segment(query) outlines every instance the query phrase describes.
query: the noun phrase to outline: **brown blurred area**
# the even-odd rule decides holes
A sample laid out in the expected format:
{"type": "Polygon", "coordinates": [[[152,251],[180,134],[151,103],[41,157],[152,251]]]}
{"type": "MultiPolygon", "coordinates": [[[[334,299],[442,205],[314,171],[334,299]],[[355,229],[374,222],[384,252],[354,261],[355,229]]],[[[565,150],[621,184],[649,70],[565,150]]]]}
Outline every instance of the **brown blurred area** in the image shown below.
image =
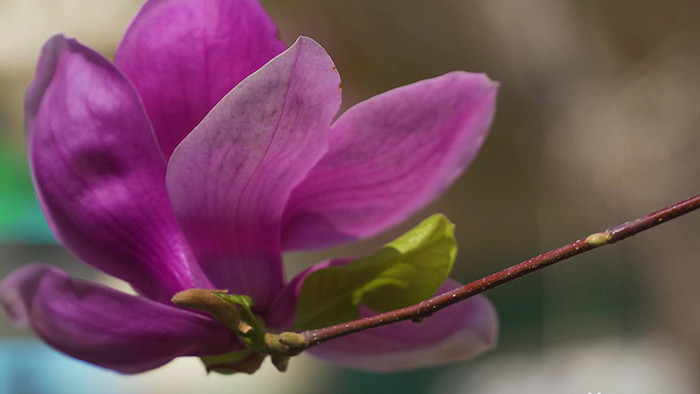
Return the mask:
{"type": "MultiPolygon", "coordinates": [[[[689,0],[654,1],[454,0],[396,2],[385,0],[343,2],[318,0],[278,1],[265,2],[287,41],[301,34],[314,37],[328,49],[343,77],[346,104],[406,83],[458,69],[485,73],[501,83],[498,111],[491,136],[473,167],[431,211],[443,211],[456,222],[461,249],[455,275],[467,281],[625,220],[631,219],[700,192],[700,27],[700,2],[689,0]]],[[[700,220],[696,214],[628,241],[553,268],[542,275],[543,309],[586,325],[586,316],[596,311],[583,311],[580,319],[576,311],[601,285],[630,287],[637,312],[631,312],[635,329],[659,332],[690,352],[697,367],[700,358],[700,220]]],[[[592,327],[567,326],[561,334],[544,324],[545,336],[563,341],[572,340],[592,327]]],[[[602,325],[616,326],[616,316],[609,316],[602,325]]],[[[592,330],[627,332],[628,328],[606,328],[592,330]]],[[[517,303],[517,298],[500,302],[517,303]]]]}
{"type": "MultiPolygon", "coordinates": [[[[610,0],[606,1],[520,0],[261,0],[289,44],[300,34],[314,38],[331,54],[343,79],[344,108],[388,89],[455,70],[483,72],[501,83],[498,108],[492,132],[476,162],[444,197],[395,232],[361,245],[316,253],[293,254],[289,258],[291,273],[325,256],[369,251],[432,212],[443,211],[457,226],[460,251],[453,276],[467,282],[592,233],[700,193],[700,3],[696,0],[610,0]]],[[[602,250],[595,251],[490,292],[505,326],[500,351],[533,347],[539,350],[584,338],[612,337],[623,343],[629,338],[652,334],[661,337],[679,351],[691,371],[700,370],[700,214],[696,213],[602,250]]],[[[0,0],[0,137],[22,149],[22,95],[31,78],[41,43],[53,32],[62,30],[110,56],[140,1],[40,1],[0,0]]]]}

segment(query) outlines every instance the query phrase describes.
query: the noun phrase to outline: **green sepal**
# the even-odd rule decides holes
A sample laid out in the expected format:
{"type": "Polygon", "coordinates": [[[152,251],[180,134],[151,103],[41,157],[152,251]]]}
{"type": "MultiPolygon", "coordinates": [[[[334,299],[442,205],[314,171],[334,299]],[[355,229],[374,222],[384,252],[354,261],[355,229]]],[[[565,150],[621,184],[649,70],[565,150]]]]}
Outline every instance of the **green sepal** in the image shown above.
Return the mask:
{"type": "Polygon", "coordinates": [[[239,307],[240,315],[241,320],[250,326],[251,330],[247,332],[237,331],[236,333],[240,340],[244,342],[248,347],[259,350],[265,348],[265,336],[266,330],[263,322],[253,313],[252,308],[254,301],[252,297],[245,295],[241,295],[229,294],[221,292],[214,292],[218,297],[239,307]]]}
{"type": "Polygon", "coordinates": [[[304,281],[298,299],[295,320],[295,329],[311,329],[323,327],[359,318],[359,306],[364,305],[377,312],[385,312],[417,303],[432,296],[442,285],[452,269],[458,246],[454,237],[454,226],[444,215],[438,214],[430,217],[403,235],[381,248],[373,255],[357,259],[345,265],[325,268],[312,273],[304,281]]]}
{"type": "Polygon", "coordinates": [[[236,373],[243,373],[252,374],[260,367],[266,355],[260,353],[251,349],[242,350],[214,356],[210,356],[200,357],[205,366],[207,372],[215,372],[221,374],[228,375],[236,373]]]}
{"type": "Polygon", "coordinates": [[[252,297],[245,295],[241,295],[231,294],[220,292],[215,292],[215,294],[226,301],[230,302],[234,304],[242,307],[248,310],[251,310],[253,305],[254,305],[254,301],[252,297]]]}

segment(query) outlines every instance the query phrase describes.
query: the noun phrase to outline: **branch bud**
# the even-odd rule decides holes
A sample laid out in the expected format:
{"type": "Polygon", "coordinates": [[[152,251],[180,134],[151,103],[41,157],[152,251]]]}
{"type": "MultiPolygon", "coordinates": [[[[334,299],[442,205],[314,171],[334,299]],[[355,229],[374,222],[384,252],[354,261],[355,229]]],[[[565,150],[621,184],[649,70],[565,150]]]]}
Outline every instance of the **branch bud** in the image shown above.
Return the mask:
{"type": "Polygon", "coordinates": [[[595,233],[590,235],[585,239],[585,243],[592,246],[602,246],[607,244],[612,238],[611,234],[607,231],[603,233],[595,233]]]}
{"type": "Polygon", "coordinates": [[[283,332],[279,334],[279,342],[287,346],[292,349],[302,349],[307,348],[308,344],[303,335],[297,333],[291,332],[283,332]]]}

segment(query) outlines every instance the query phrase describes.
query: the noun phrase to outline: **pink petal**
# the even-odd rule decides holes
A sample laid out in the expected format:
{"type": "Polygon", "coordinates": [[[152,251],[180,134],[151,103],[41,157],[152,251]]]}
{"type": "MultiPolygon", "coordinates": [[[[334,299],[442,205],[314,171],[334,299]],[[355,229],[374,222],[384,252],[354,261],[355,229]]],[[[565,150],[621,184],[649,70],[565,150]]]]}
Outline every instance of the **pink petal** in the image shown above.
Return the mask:
{"type": "MultiPolygon", "coordinates": [[[[368,330],[332,340],[312,348],[307,352],[330,362],[357,369],[378,372],[396,372],[446,364],[474,357],[495,346],[498,330],[498,318],[494,308],[488,299],[482,296],[475,296],[440,311],[418,324],[408,321],[401,322],[368,330]]],[[[461,285],[448,279],[438,293],[446,292],[461,285]]],[[[366,308],[361,308],[362,317],[373,314],[366,308]]]]}
{"type": "Polygon", "coordinates": [[[284,215],[283,250],[324,247],[371,236],[403,220],[439,196],[470,164],[479,150],[490,127],[494,111],[497,86],[484,75],[461,72],[453,72],[440,77],[419,82],[387,92],[359,104],[349,110],[336,121],[331,132],[329,151],[292,194],[284,215]]]}
{"type": "Polygon", "coordinates": [[[56,236],[83,260],[108,273],[128,281],[141,293],[155,299],[166,301],[177,291],[196,286],[207,286],[208,282],[190,273],[198,267],[189,265],[186,246],[182,242],[165,189],[165,165],[136,92],[126,78],[102,56],[76,42],[57,35],[45,45],[35,79],[29,89],[26,102],[29,154],[38,196],[45,214],[56,236]]]}
{"type": "Polygon", "coordinates": [[[115,63],[131,80],[138,89],[152,123],[163,153],[167,159],[178,144],[204,117],[219,100],[244,78],[285,49],[285,44],[277,38],[277,29],[258,2],[254,0],[149,0],[144,5],[128,30],[115,56],[115,63]]]}
{"type": "Polygon", "coordinates": [[[198,314],[113,290],[99,285],[72,279],[64,271],[45,265],[28,265],[12,273],[0,283],[0,302],[13,320],[17,323],[31,326],[46,342],[62,352],[85,361],[125,373],[137,373],[158,367],[179,356],[200,355],[213,355],[235,350],[241,346],[232,333],[223,325],[211,319],[198,314]]]}
{"type": "Polygon", "coordinates": [[[222,100],[178,147],[172,155],[167,171],[167,187],[179,223],[205,273],[217,287],[228,289],[230,293],[251,295],[255,298],[257,310],[263,310],[282,286],[283,276],[280,258],[280,229],[282,212],[290,192],[327,149],[327,134],[331,120],[340,104],[339,76],[324,49],[311,39],[302,37],[290,48],[243,81],[222,100]]]}

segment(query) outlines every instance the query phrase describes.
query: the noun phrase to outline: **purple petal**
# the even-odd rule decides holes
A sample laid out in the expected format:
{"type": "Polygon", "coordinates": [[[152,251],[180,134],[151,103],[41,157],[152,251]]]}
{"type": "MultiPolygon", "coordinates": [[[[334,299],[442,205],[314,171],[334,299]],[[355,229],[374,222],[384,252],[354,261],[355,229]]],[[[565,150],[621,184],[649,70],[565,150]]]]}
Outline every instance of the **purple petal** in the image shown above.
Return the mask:
{"type": "Polygon", "coordinates": [[[253,0],[151,0],[146,2],[128,30],[115,56],[115,63],[131,80],[138,89],[150,118],[163,153],[167,159],[178,144],[204,117],[219,100],[243,79],[285,49],[284,43],[277,38],[277,29],[258,2],[253,0]]]}
{"type": "Polygon", "coordinates": [[[113,290],[99,285],[72,279],[64,271],[45,265],[28,265],[12,273],[0,283],[0,302],[13,320],[17,323],[30,326],[48,343],[57,349],[81,360],[126,373],[137,373],[158,367],[179,356],[200,355],[213,355],[235,350],[241,346],[232,333],[223,325],[211,319],[198,314],[113,290]]]}
{"type": "Polygon", "coordinates": [[[284,216],[283,250],[323,247],[371,236],[403,220],[438,196],[466,169],[478,152],[490,127],[494,111],[497,85],[482,74],[454,72],[440,77],[420,82],[393,90],[365,101],[350,109],[336,121],[332,128],[329,151],[307,177],[293,192],[284,216]]]}
{"type": "Polygon", "coordinates": [[[280,259],[280,230],[282,213],[290,192],[327,149],[327,135],[331,120],[340,104],[339,78],[331,60],[323,49],[311,39],[302,37],[290,48],[243,81],[222,100],[178,147],[172,155],[167,171],[167,187],[179,223],[205,273],[217,287],[228,289],[230,293],[251,295],[255,298],[257,310],[263,310],[282,286],[283,276],[280,259]]]}
{"type": "MultiPolygon", "coordinates": [[[[478,295],[442,310],[418,324],[409,321],[405,321],[372,329],[331,340],[308,350],[312,354],[327,361],[357,369],[378,372],[391,372],[408,370],[445,364],[474,357],[495,346],[498,330],[498,317],[490,301],[485,297],[478,295]]],[[[438,293],[443,293],[461,285],[448,279],[438,293]]],[[[366,308],[361,308],[361,317],[374,314],[366,308]]]]}
{"type": "Polygon", "coordinates": [[[45,45],[34,82],[29,88],[26,102],[29,154],[38,196],[45,214],[57,238],[85,261],[108,273],[128,281],[136,290],[149,297],[167,302],[173,293],[187,288],[209,286],[208,282],[195,274],[197,267],[188,265],[187,250],[182,241],[165,189],[165,165],[136,92],[126,78],[102,56],[76,42],[57,35],[45,45]]]}

